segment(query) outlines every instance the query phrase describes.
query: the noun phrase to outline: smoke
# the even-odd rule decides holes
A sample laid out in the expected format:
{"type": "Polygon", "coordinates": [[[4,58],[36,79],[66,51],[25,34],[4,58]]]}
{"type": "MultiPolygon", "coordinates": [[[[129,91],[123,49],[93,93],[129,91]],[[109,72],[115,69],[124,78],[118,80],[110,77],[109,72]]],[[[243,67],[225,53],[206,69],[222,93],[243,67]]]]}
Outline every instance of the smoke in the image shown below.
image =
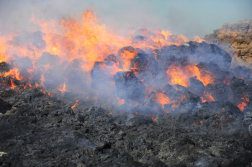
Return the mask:
{"type": "MultiPolygon", "coordinates": [[[[203,34],[202,27],[196,19],[188,19],[182,11],[181,13],[182,8],[176,9],[169,8],[164,13],[165,18],[160,17],[160,13],[156,13],[160,6],[148,6],[152,3],[143,4],[143,1],[119,1],[112,0],[104,2],[98,1],[69,1],[63,0],[43,1],[28,0],[24,1],[2,1],[0,6],[1,14],[1,32],[4,34],[13,33],[20,33],[7,43],[13,45],[13,49],[25,47],[25,52],[19,52],[23,55],[12,55],[15,59],[13,65],[19,68],[21,75],[25,76],[32,68],[34,73],[31,80],[37,81],[49,91],[57,91],[57,87],[62,87],[63,82],[69,92],[76,92],[90,98],[89,94],[96,94],[91,96],[96,98],[97,94],[104,99],[113,99],[115,102],[117,97],[125,99],[126,103],[132,105],[145,104],[149,110],[158,108],[172,110],[181,104],[185,95],[187,99],[184,102],[184,111],[195,108],[195,103],[200,103],[201,100],[199,96],[204,96],[205,85],[216,83],[223,83],[231,62],[231,57],[225,52],[214,46],[210,46],[205,43],[200,44],[196,43],[188,43],[179,47],[173,45],[180,45],[185,42],[182,38],[170,35],[166,32],[157,31],[158,33],[150,29],[157,28],[162,29],[163,27],[174,30],[177,35],[181,31],[190,37],[190,36],[196,33],[203,34]],[[75,18],[80,18],[79,13],[94,7],[99,19],[99,25],[104,24],[112,30],[124,35],[129,28],[137,30],[140,35],[133,39],[134,42],[125,43],[121,43],[120,48],[116,45],[118,40],[104,40],[112,38],[106,33],[101,33],[105,26],[95,26],[91,23],[89,28],[86,23],[91,22],[92,18],[88,19],[84,22],[84,26],[75,23],[75,18]],[[74,18],[68,23],[74,23],[66,26],[69,30],[66,36],[61,36],[52,31],[45,35],[46,32],[39,32],[40,28],[31,21],[32,17],[58,21],[63,18],[74,18]],[[143,44],[148,46],[146,50],[135,49],[143,44]],[[161,47],[157,46],[163,41],[172,43],[166,43],[161,47]],[[205,76],[201,78],[199,70],[203,71],[205,76]],[[125,47],[129,44],[135,45],[135,48],[131,47],[125,47]],[[153,87],[149,92],[145,92],[149,87],[153,87]],[[199,95],[194,95],[191,93],[185,93],[189,91],[199,95]],[[168,48],[163,46],[174,44],[168,48]],[[217,75],[213,80],[212,74],[217,75]],[[11,11],[8,16],[7,10],[11,11]],[[220,75],[218,71],[223,71],[220,75]],[[146,29],[138,27],[147,27],[146,29]],[[88,31],[83,33],[84,29],[88,31]],[[68,37],[74,37],[72,40],[68,37]],[[89,68],[87,71],[83,70],[89,68]],[[201,89],[195,89],[201,87],[201,89]]],[[[92,11],[86,15],[92,15],[92,11]]],[[[161,11],[165,11],[163,7],[161,11]]]]}
{"type": "Polygon", "coordinates": [[[38,0],[2,0],[0,3],[0,30],[2,34],[15,33],[19,32],[23,30],[29,31],[31,30],[35,31],[39,28],[30,21],[32,16],[38,18],[59,20],[63,17],[72,17],[77,15],[90,8],[92,8],[97,14],[101,23],[106,25],[117,33],[125,35],[129,28],[138,28],[142,27],[151,29],[155,28],[169,30],[176,35],[183,34],[190,38],[194,36],[198,36],[202,37],[207,33],[211,32],[215,29],[219,28],[224,22],[235,22],[242,19],[251,19],[250,17],[252,13],[249,7],[252,5],[250,0],[246,0],[241,3],[237,1],[220,1],[214,0],[210,2],[204,2],[196,0],[188,1],[158,1],[158,2],[147,0],[148,1],[141,0],[131,1],[123,0],[119,1],[115,0],[109,0],[105,1],[99,0],[94,1],[90,0],[81,1],[79,0],[46,0],[42,1],[38,0]]]}

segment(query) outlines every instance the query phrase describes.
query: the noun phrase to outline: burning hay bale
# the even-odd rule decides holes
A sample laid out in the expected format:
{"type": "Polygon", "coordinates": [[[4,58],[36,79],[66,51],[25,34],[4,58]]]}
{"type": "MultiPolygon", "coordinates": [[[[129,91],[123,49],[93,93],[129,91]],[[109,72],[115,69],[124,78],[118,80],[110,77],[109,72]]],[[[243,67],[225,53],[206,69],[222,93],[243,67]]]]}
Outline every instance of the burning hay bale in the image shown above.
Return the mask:
{"type": "Polygon", "coordinates": [[[204,63],[212,62],[216,64],[218,64],[219,68],[225,70],[229,69],[231,62],[232,59],[228,53],[222,49],[217,46],[212,44],[208,44],[205,42],[200,43],[194,42],[189,42],[185,45],[179,46],[171,46],[165,47],[158,51],[157,54],[157,58],[167,67],[172,64],[176,63],[180,64],[185,65],[189,62],[192,61],[199,63],[201,62],[204,63]]]}
{"type": "Polygon", "coordinates": [[[202,82],[196,79],[196,77],[193,77],[189,79],[190,86],[188,88],[191,92],[199,95],[202,96],[205,89],[205,88],[202,82]]]}
{"type": "Polygon", "coordinates": [[[118,72],[114,77],[115,84],[117,89],[117,94],[119,98],[123,99],[132,100],[138,102],[143,102],[145,97],[145,87],[143,83],[137,78],[133,72],[118,72]]]}
{"type": "Polygon", "coordinates": [[[234,103],[234,97],[233,92],[229,86],[223,83],[219,83],[221,84],[212,85],[212,84],[207,85],[207,87],[205,89],[205,94],[206,98],[211,98],[216,100],[217,101],[229,101],[234,103]]]}

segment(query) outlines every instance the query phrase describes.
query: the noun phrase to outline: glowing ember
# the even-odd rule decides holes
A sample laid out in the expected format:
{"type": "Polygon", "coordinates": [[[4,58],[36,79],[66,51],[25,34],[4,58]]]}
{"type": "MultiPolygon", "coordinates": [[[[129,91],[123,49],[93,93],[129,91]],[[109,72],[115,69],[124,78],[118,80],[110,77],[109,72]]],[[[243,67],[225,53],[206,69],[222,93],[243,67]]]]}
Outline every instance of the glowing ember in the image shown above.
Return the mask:
{"type": "Polygon", "coordinates": [[[212,102],[216,100],[213,98],[211,94],[205,94],[205,91],[203,97],[201,97],[201,99],[203,103],[208,102],[212,102]]]}
{"type": "Polygon", "coordinates": [[[156,119],[153,114],[149,114],[149,115],[151,118],[154,123],[156,120],[156,119]]]}
{"type": "Polygon", "coordinates": [[[76,100],[76,103],[70,108],[72,109],[76,108],[78,105],[78,100],[76,100]]]}
{"type": "Polygon", "coordinates": [[[118,98],[120,97],[116,97],[118,101],[119,105],[123,105],[125,102],[125,100],[123,99],[118,98]]]}
{"type": "Polygon", "coordinates": [[[231,82],[228,82],[226,78],[225,78],[223,82],[224,83],[227,85],[231,84],[229,83],[231,82]]]}
{"type": "Polygon", "coordinates": [[[195,126],[202,124],[202,120],[197,121],[199,122],[193,122],[191,119],[190,122],[191,123],[195,126]]]}
{"type": "Polygon", "coordinates": [[[240,98],[244,101],[249,102],[249,96],[247,95],[246,94],[244,98],[240,98]]]}
{"type": "Polygon", "coordinates": [[[242,111],[244,111],[244,106],[245,108],[246,104],[245,102],[240,103],[242,104],[238,104],[238,108],[242,111]]]}

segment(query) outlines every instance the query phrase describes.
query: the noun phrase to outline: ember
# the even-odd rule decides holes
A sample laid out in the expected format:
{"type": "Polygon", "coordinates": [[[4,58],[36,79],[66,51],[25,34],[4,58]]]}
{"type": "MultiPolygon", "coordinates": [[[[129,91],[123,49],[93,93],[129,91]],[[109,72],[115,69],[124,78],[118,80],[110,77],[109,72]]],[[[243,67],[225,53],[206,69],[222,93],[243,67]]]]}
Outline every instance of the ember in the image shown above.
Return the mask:
{"type": "Polygon", "coordinates": [[[78,105],[78,101],[80,100],[76,100],[75,104],[70,108],[73,109],[77,107],[78,105]]]}
{"type": "Polygon", "coordinates": [[[238,104],[238,108],[242,111],[244,111],[244,107],[246,106],[246,103],[242,102],[241,104],[238,104]]]}

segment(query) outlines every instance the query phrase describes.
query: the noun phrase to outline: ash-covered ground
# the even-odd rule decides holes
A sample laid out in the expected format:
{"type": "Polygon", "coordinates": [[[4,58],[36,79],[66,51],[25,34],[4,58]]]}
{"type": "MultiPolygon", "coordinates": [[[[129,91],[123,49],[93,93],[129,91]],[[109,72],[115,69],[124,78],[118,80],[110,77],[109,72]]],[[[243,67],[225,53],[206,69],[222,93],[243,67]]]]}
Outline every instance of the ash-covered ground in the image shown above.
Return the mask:
{"type": "MultiPolygon", "coordinates": [[[[190,42],[180,46],[168,46],[156,51],[156,62],[147,54],[141,51],[137,51],[137,56],[131,62],[133,67],[137,64],[137,70],[133,68],[127,72],[118,72],[112,77],[119,98],[126,99],[125,104],[115,107],[102,97],[94,101],[83,98],[82,94],[67,92],[60,94],[50,94],[44,88],[33,83],[27,85],[25,80],[19,80],[9,77],[1,77],[0,106],[1,111],[0,120],[0,165],[4,167],[41,166],[69,166],[73,167],[106,166],[147,166],[160,167],[164,166],[209,167],[252,166],[252,86],[250,69],[240,66],[234,69],[230,69],[231,57],[223,50],[213,44],[190,42]],[[166,84],[162,89],[162,93],[172,99],[182,99],[179,104],[175,103],[168,104],[158,101],[160,95],[158,90],[149,93],[147,97],[143,92],[146,85],[152,85],[162,79],[162,74],[154,72],[166,69],[175,65],[182,68],[188,65],[187,59],[192,59],[197,63],[197,68],[206,73],[214,74],[214,83],[205,85],[195,77],[190,78],[188,87],[174,84],[166,84]],[[153,72],[156,76],[154,81],[149,83],[142,82],[153,76],[153,72]],[[135,101],[139,104],[135,106],[129,106],[130,101],[135,101]],[[203,98],[209,93],[214,100],[203,98]]],[[[92,87],[98,90],[106,88],[109,83],[103,82],[106,72],[101,76],[96,74],[103,70],[100,65],[109,67],[114,61],[113,57],[104,61],[95,63],[91,74],[92,78],[92,87]]],[[[6,73],[13,66],[2,62],[0,67],[1,73],[6,73]]],[[[133,47],[126,47],[119,51],[127,50],[132,51],[133,47]]]]}

